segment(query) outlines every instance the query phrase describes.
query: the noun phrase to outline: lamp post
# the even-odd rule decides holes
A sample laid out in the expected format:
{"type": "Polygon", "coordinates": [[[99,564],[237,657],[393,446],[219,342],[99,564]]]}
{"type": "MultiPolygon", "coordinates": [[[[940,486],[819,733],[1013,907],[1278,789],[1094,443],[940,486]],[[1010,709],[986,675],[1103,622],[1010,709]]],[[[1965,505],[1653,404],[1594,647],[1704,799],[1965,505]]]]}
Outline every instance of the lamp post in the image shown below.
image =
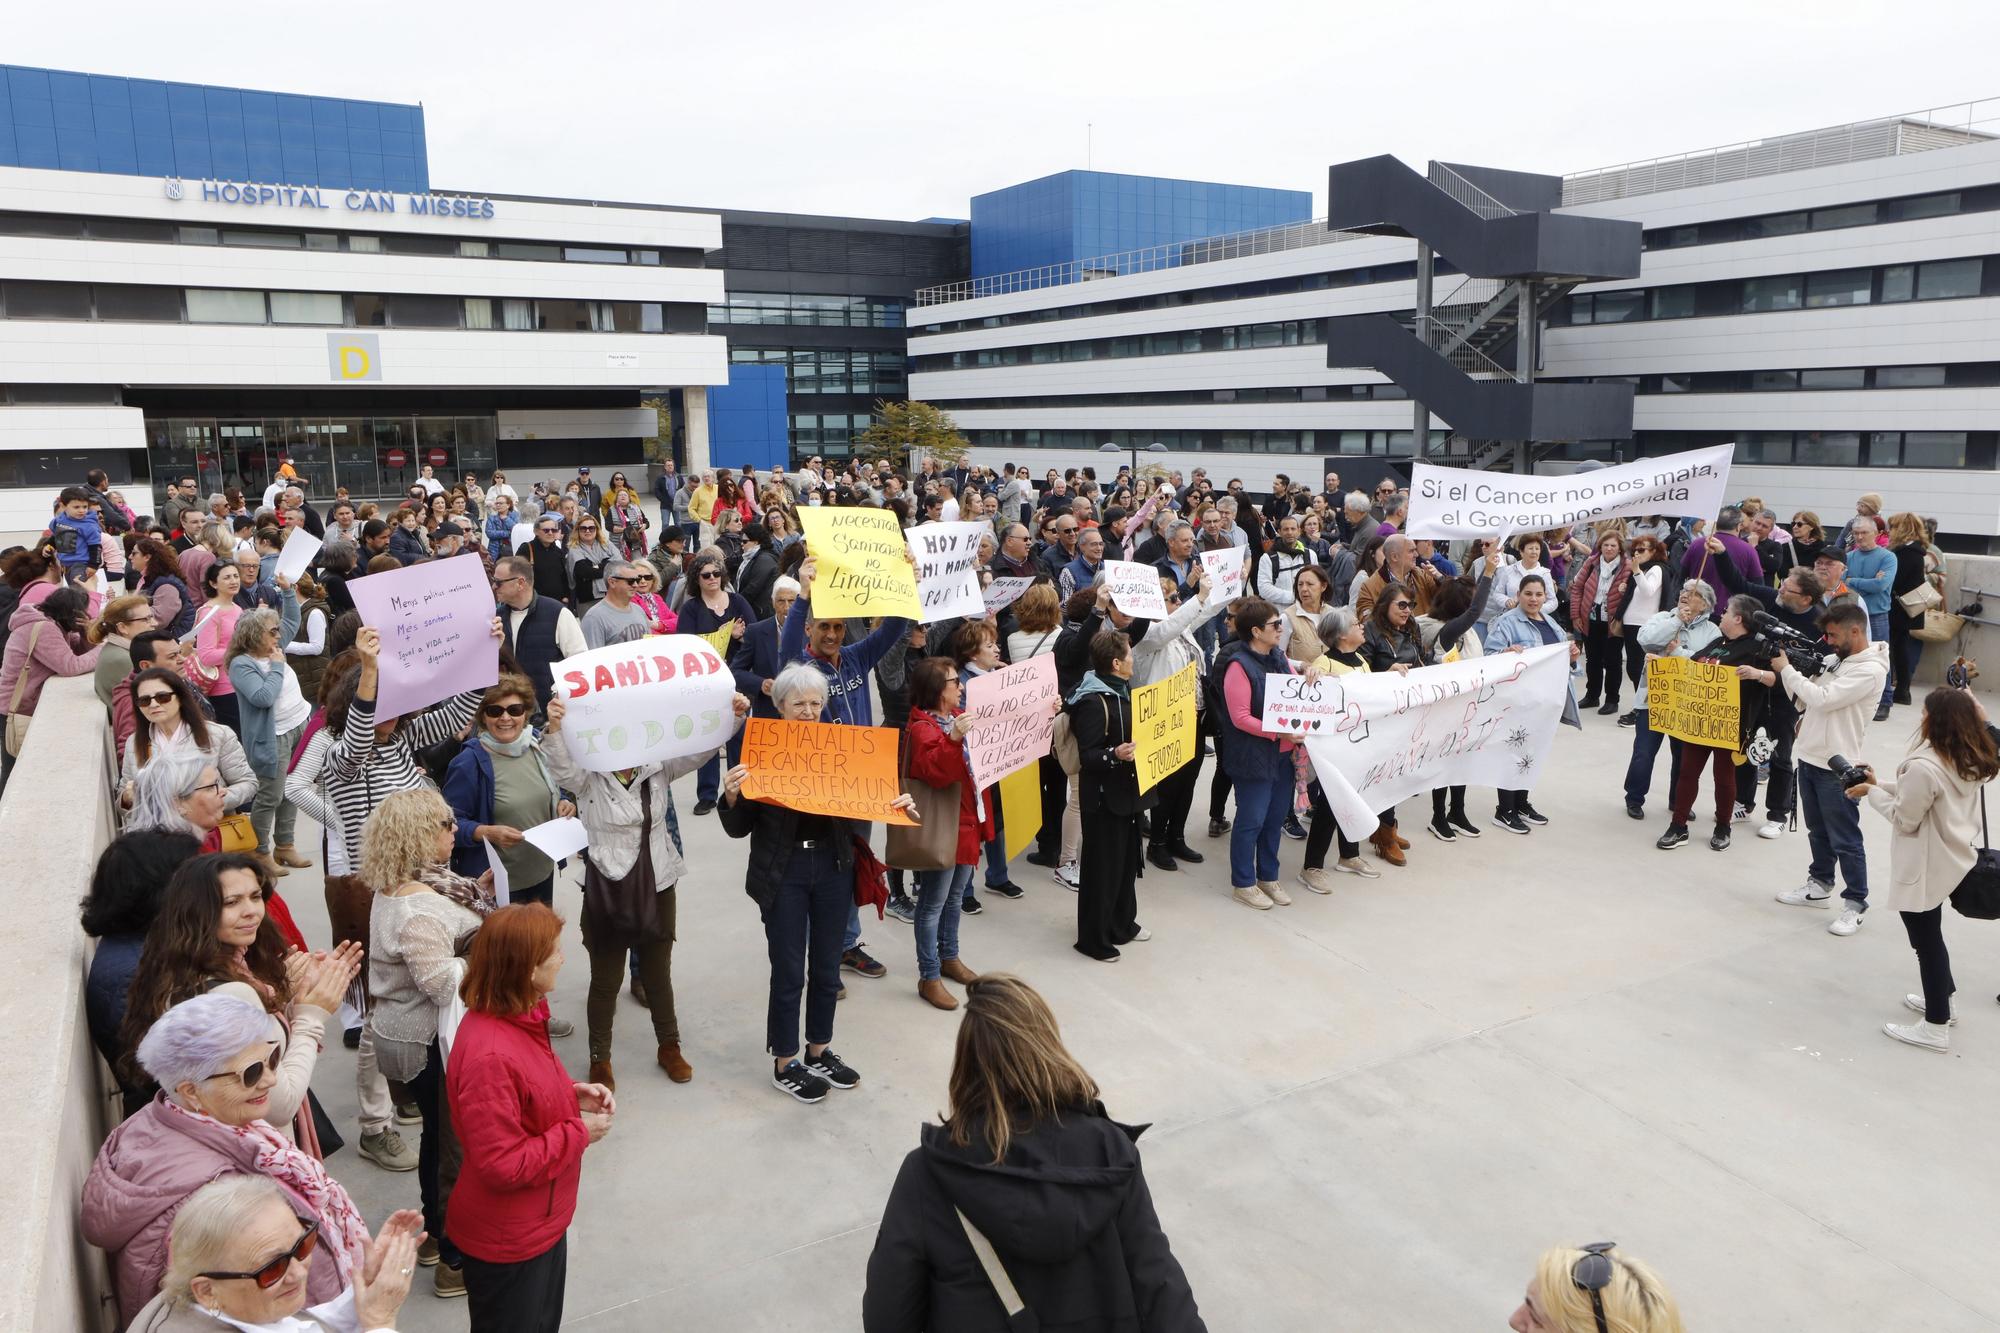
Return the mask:
{"type": "MultiPolygon", "coordinates": [[[[1099,452],[1108,454],[1129,453],[1131,460],[1131,471],[1135,489],[1139,481],[1138,468],[1138,456],[1142,449],[1136,445],[1123,447],[1107,442],[1099,446],[1099,452]]],[[[1144,447],[1144,452],[1151,454],[1165,454],[1169,451],[1163,443],[1156,441],[1144,447]]]]}

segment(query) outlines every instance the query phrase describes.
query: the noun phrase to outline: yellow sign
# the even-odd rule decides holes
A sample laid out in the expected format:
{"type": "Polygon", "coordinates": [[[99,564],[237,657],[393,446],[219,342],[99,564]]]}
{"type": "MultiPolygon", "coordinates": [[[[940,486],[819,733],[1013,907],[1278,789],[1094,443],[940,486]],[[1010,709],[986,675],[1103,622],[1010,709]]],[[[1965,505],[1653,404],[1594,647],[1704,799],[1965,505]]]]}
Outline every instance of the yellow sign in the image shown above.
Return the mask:
{"type": "Polygon", "coordinates": [[[1004,831],[1006,859],[1010,862],[1034,840],[1042,825],[1042,815],[1039,762],[1033,762],[1009,774],[998,782],[1004,831]]]}
{"type": "Polygon", "coordinates": [[[734,630],[738,622],[733,618],[713,631],[698,635],[713,647],[717,654],[727,660],[733,645],[734,630]]]}
{"type": "Polygon", "coordinates": [[[809,507],[798,512],[810,555],[818,562],[810,596],[815,618],[888,617],[919,619],[921,608],[908,545],[893,512],[884,509],[809,507]]]}
{"type": "Polygon", "coordinates": [[[1142,794],[1200,754],[1196,730],[1196,693],[1198,684],[1196,664],[1192,663],[1165,680],[1132,690],[1133,737],[1139,790],[1142,794]]]}
{"type": "Polygon", "coordinates": [[[1676,657],[1656,657],[1647,662],[1648,722],[1649,728],[1685,742],[1735,751],[1739,742],[1740,718],[1740,682],[1733,667],[1676,657]]]}

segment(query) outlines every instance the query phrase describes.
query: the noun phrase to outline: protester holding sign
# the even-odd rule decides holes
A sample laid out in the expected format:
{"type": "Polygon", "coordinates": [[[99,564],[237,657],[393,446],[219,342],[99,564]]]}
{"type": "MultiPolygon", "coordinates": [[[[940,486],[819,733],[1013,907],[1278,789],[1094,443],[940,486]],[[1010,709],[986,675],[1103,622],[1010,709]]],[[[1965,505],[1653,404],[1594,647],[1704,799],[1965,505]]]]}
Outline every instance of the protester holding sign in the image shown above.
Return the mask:
{"type": "Polygon", "coordinates": [[[1670,827],[1655,844],[1662,849],[1672,849],[1688,842],[1688,826],[1703,767],[1712,764],[1714,771],[1716,822],[1709,844],[1713,851],[1729,847],[1735,799],[1735,755],[1744,749],[1762,714],[1765,692],[1780,682],[1772,665],[1777,650],[1752,630],[1752,618],[1761,608],[1759,601],[1747,595],[1732,596],[1720,618],[1721,636],[1691,655],[1695,662],[1712,662],[1734,671],[1739,699],[1734,718],[1727,717],[1727,709],[1716,710],[1728,724],[1727,737],[1712,745],[1686,741],[1675,784],[1670,827]]]}
{"type": "MultiPolygon", "coordinates": [[[[1714,605],[1714,593],[1706,582],[1692,579],[1681,586],[1674,607],[1657,613],[1638,630],[1637,638],[1649,661],[1655,657],[1689,658],[1721,633],[1710,616],[1714,605]]],[[[1632,819],[1642,819],[1644,803],[1650,789],[1657,753],[1668,733],[1651,727],[1650,672],[1642,676],[1635,710],[1636,726],[1633,749],[1625,780],[1626,812],[1632,819]]],[[[1682,755],[1682,742],[1676,738],[1671,741],[1669,785],[1670,798],[1682,755]]]]}
{"type": "Polygon", "coordinates": [[[1082,837],[1075,950],[1100,962],[1114,962],[1121,956],[1119,946],[1152,938],[1136,917],[1136,878],[1139,872],[1140,830],[1144,812],[1156,803],[1156,794],[1139,790],[1133,727],[1131,643],[1125,634],[1113,631],[1098,634],[1091,643],[1091,668],[1068,701],[1067,709],[1081,764],[1081,806],[1086,817],[1082,837]]]}
{"type": "MultiPolygon", "coordinates": [[[[687,578],[688,594],[677,609],[679,633],[706,636],[727,628],[733,640],[740,640],[755,617],[750,604],[729,586],[729,577],[723,559],[705,550],[690,559],[687,578]]],[[[697,802],[693,812],[700,816],[714,812],[719,791],[721,764],[720,759],[700,767],[697,777],[697,802]]]]}
{"type": "MultiPolygon", "coordinates": [[[[1301,885],[1324,896],[1332,893],[1332,884],[1325,871],[1326,850],[1338,840],[1338,856],[1335,871],[1375,879],[1381,874],[1361,856],[1358,844],[1339,828],[1321,779],[1316,774],[1308,788],[1312,814],[1300,877],[1301,885]]],[[[1360,652],[1365,636],[1365,625],[1352,610],[1339,606],[1324,614],[1317,629],[1317,638],[1328,646],[1325,653],[1312,664],[1323,678],[1369,673],[1369,664],[1360,652]]]]}
{"type": "Polygon", "coordinates": [[[961,902],[969,886],[982,841],[992,835],[992,820],[978,813],[974,781],[963,741],[973,722],[960,712],[961,690],[955,664],[950,657],[924,657],[912,668],[910,682],[911,717],[904,738],[909,779],[935,789],[956,793],[957,814],[955,834],[948,838],[941,829],[933,831],[951,864],[919,871],[917,913],[914,925],[920,996],[939,1010],[956,1010],[958,1003],[943,986],[941,977],[969,986],[978,975],[959,959],[958,932],[961,902]]]}
{"type": "MultiPolygon", "coordinates": [[[[1225,603],[1214,597],[1208,570],[1197,564],[1192,588],[1184,600],[1178,582],[1171,573],[1163,573],[1159,582],[1170,614],[1162,621],[1134,624],[1132,684],[1137,689],[1153,686],[1194,665],[1198,676],[1206,657],[1194,634],[1222,611],[1225,603]]],[[[1205,858],[1186,842],[1185,826],[1198,783],[1201,760],[1198,741],[1190,759],[1159,782],[1153,792],[1158,797],[1150,816],[1147,860],[1162,870],[1177,871],[1182,860],[1199,865],[1205,858]]],[[[1197,736],[1204,734],[1199,713],[1205,694],[1196,688],[1197,736]]]]}
{"type": "Polygon", "coordinates": [[[1237,811],[1230,842],[1231,878],[1234,900],[1258,910],[1291,903],[1291,897],[1278,882],[1278,855],[1284,820],[1291,811],[1296,778],[1292,739],[1263,729],[1264,695],[1268,678],[1294,674],[1278,646],[1282,620],[1276,607],[1256,597],[1240,601],[1232,619],[1238,640],[1218,656],[1214,669],[1228,717],[1218,729],[1220,767],[1235,786],[1237,811]]]}
{"type": "MultiPolygon", "coordinates": [[[[839,994],[843,938],[855,893],[854,848],[867,837],[868,821],[800,811],[773,799],[746,799],[743,788],[751,769],[740,763],[724,774],[719,820],[730,838],[750,838],[745,887],[762,916],[770,963],[765,1051],[773,1057],[772,1085],[802,1103],[818,1103],[830,1089],[852,1090],[861,1078],[830,1049],[839,994]],[[799,1014],[802,993],[805,997],[805,1053],[800,1059],[799,1014]]],[[[771,684],[770,697],[780,720],[817,725],[826,705],[826,679],[813,667],[796,662],[780,671],[771,684]]],[[[909,794],[897,793],[891,808],[907,811],[915,805],[909,794]]]]}
{"type": "MultiPolygon", "coordinates": [[[[1528,574],[1519,581],[1516,607],[1495,620],[1484,639],[1484,653],[1519,652],[1569,641],[1569,661],[1574,664],[1582,647],[1566,635],[1562,627],[1547,610],[1551,587],[1543,574],[1528,574]]],[[[1494,823],[1512,833],[1526,835],[1532,826],[1547,825],[1548,819],[1529,802],[1527,789],[1500,788],[1494,823]]]]}
{"type": "MultiPolygon", "coordinates": [[[[591,772],[576,761],[562,728],[567,703],[560,693],[550,699],[541,750],[557,787],[573,793],[578,815],[588,830],[581,925],[591,969],[587,1004],[590,1062],[588,1081],[616,1089],[610,1048],[617,998],[631,950],[638,953],[635,990],[642,988],[654,1029],[657,1062],[673,1082],[688,1083],[693,1071],[683,1055],[672,988],[671,959],[676,924],[676,885],[684,870],[670,784],[676,777],[719,761],[721,748],[611,772],[591,772]]],[[[738,727],[749,711],[749,699],[737,693],[732,700],[738,727]]]]}

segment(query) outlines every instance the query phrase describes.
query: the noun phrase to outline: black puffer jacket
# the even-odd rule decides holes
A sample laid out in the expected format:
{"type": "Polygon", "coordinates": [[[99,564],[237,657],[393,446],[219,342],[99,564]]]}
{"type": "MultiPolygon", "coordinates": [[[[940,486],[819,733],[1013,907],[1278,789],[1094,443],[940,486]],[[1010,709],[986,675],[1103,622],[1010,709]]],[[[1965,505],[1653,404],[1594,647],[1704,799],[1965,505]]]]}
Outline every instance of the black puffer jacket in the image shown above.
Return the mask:
{"type": "MultiPolygon", "coordinates": [[[[716,809],[724,831],[732,838],[750,837],[751,841],[746,868],[746,893],[764,910],[775,900],[799,841],[798,827],[801,820],[810,818],[790,808],[740,797],[736,802],[720,801],[716,809]]],[[[854,837],[867,831],[868,825],[830,816],[820,818],[834,850],[836,869],[844,873],[852,871],[854,837]]]]}
{"type": "Polygon", "coordinates": [[[1142,1130],[1112,1122],[1096,1104],[1014,1137],[1003,1163],[993,1164],[979,1132],[962,1149],[937,1125],[924,1125],[921,1146],[906,1157],[890,1196],[869,1263],[863,1313],[865,1333],[1000,1333],[1010,1327],[1000,1303],[953,1210],[960,1210],[989,1239],[1024,1303],[1046,1333],[1206,1333],[1190,1288],[1162,1230],[1145,1183],[1135,1142],[1142,1130]]]}

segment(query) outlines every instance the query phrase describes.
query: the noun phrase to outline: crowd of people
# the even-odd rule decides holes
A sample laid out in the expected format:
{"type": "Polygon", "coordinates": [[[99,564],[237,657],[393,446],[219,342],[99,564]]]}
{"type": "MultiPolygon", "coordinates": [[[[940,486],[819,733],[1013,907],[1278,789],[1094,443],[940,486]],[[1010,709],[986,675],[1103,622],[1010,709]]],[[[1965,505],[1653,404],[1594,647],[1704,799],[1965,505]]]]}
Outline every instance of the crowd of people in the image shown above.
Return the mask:
{"type": "MultiPolygon", "coordinates": [[[[157,517],[133,513],[97,473],[60,493],[43,536],[6,554],[0,687],[10,772],[49,678],[91,674],[117,743],[122,831],[102,855],[82,919],[97,943],[88,986],[91,1035],[116,1076],[126,1111],[85,1186],[85,1234],[113,1258],[121,1318],[139,1328],[271,1327],[302,1310],[336,1327],[386,1328],[423,1265],[438,1296],[468,1296],[475,1329],[552,1329],[562,1312],[567,1232],[584,1158],[618,1118],[612,1035],[621,988],[647,1009],[660,1074],[692,1080],[671,975],[684,819],[711,815],[745,850],[744,886],[764,924],[770,973],[763,1039],[774,1089],[808,1105],[863,1085],[832,1045],[845,983],[890,972],[862,938],[859,886],[880,880],[886,919],[909,925],[917,996],[960,1017],[948,1115],[904,1164],[869,1269],[869,1329],[998,1328],[1009,1295],[1063,1327],[1203,1326],[1148,1200],[1131,1129],[1111,1121],[1032,988],[966,961],[964,919],[1021,896],[994,788],[977,789],[968,755],[967,684],[1006,665],[1052,656],[1062,705],[1049,754],[1037,762],[1041,826],[1020,859],[1075,896],[1075,952],[1106,964],[1149,939],[1139,881],[1226,857],[1233,902],[1264,912],[1410,866],[1418,824],[1439,844],[1548,827],[1529,790],[1498,790],[1484,827],[1464,785],[1439,786],[1409,823],[1386,808],[1371,829],[1341,828],[1303,748],[1261,725],[1272,676],[1410,671],[1484,655],[1567,644],[1578,723],[1632,729],[1625,810],[1641,820],[1667,747],[1665,850],[1686,845],[1704,772],[1714,787],[1713,850],[1748,820],[1769,840],[1806,825],[1807,879],[1779,902],[1839,910],[1828,929],[1852,936],[1871,904],[1858,804],[1873,804],[1893,827],[1890,896],[1919,960],[1918,1021],[1886,1025],[1895,1039],[1940,1052],[1956,1019],[1940,904],[1972,863],[1979,789],[2000,769],[1995,730],[1967,689],[1933,689],[1894,779],[1850,763],[1867,728],[1912,701],[1923,597],[1945,572],[1931,526],[1865,495],[1838,529],[1746,499],[1705,520],[1653,515],[1455,545],[1407,536],[1409,495],[1390,477],[1370,492],[1280,477],[1267,495],[1192,474],[848,465],[661,471],[649,488],[655,519],[623,472],[513,489],[501,472],[445,486],[428,466],[393,505],[333,496],[323,517],[287,463],[253,506],[234,486],[203,501],[192,476],[171,480],[157,517]],[[913,827],[882,845],[870,824],[746,798],[738,743],[612,774],[584,770],[567,749],[556,665],[581,651],[661,634],[727,631],[738,728],[748,715],[898,729],[913,827]],[[801,509],[874,505],[901,522],[981,521],[980,579],[1027,579],[1027,589],[985,616],[925,623],[816,616],[801,509]],[[424,560],[478,558],[494,589],[499,681],[401,717],[380,715],[381,634],[355,611],[351,583],[424,560]],[[418,1209],[369,1230],[325,1160],[344,1140],[311,1091],[317,1055],[336,1039],[356,1052],[357,1154],[385,1171],[416,1173],[418,1209]],[[1741,682],[1734,744],[1674,741],[1648,726],[1646,661],[1675,655],[1720,664],[1741,682]],[[581,1078],[557,1051],[576,1026],[549,1005],[563,959],[559,869],[523,832],[572,813],[587,827],[579,921],[589,974],[581,1078]],[[1135,763],[1133,691],[1196,667],[1200,754],[1143,792],[1135,763]],[[283,903],[281,880],[314,864],[323,871],[329,938],[308,940],[283,903]],[[1130,617],[1102,581],[1107,559],[1156,570],[1166,615],[1130,617]],[[306,573],[275,572],[294,526],[324,539],[306,573]],[[1228,551],[1242,593],[1224,599],[1203,554],[1228,551]],[[1054,1206],[1074,1243],[1055,1253],[1040,1238],[1054,1206]],[[671,784],[691,772],[697,801],[684,817],[671,784]],[[1207,852],[1189,836],[1205,784],[1207,852]]],[[[1677,1330],[1673,1303],[1647,1268],[1603,1245],[1543,1256],[1513,1328],[1677,1330]]]]}

